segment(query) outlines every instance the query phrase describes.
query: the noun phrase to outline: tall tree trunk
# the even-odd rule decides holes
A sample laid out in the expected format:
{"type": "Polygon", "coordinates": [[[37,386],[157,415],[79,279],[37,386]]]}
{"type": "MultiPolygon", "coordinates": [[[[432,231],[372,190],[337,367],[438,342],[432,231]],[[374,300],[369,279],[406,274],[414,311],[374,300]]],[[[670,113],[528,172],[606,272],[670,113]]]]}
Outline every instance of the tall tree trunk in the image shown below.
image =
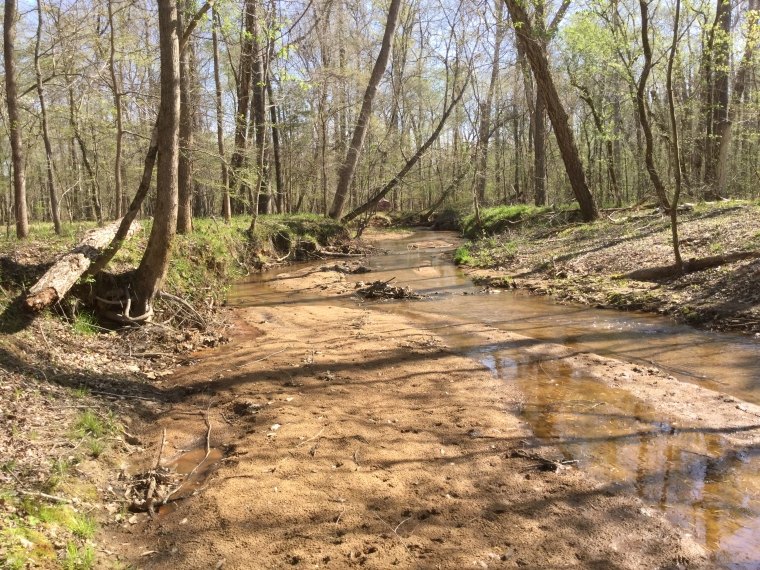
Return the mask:
{"type": "Polygon", "coordinates": [[[6,98],[8,113],[14,189],[14,205],[16,225],[16,236],[20,239],[27,238],[29,230],[26,197],[26,189],[25,168],[23,150],[16,78],[15,48],[17,7],[17,0],[6,0],[4,14],[4,38],[3,36],[6,98]]]}
{"type": "Polygon", "coordinates": [[[121,85],[117,75],[117,68],[115,60],[115,31],[113,11],[113,0],[107,0],[108,15],[110,32],[109,43],[109,65],[114,101],[114,109],[116,121],[116,133],[114,167],[115,207],[115,217],[118,218],[122,217],[125,201],[122,183],[122,150],[123,128],[123,119],[121,85]]]}
{"type": "Polygon", "coordinates": [[[679,272],[683,269],[678,232],[677,208],[681,192],[682,176],[682,169],[679,144],[678,125],[676,115],[672,81],[673,68],[678,41],[681,5],[679,0],[675,0],[675,6],[674,27],[671,48],[668,61],[666,79],[666,86],[670,123],[672,146],[672,153],[674,162],[675,188],[670,210],[672,241],[676,267],[679,272]]]}
{"type": "Polygon", "coordinates": [[[50,210],[55,232],[59,236],[61,233],[61,227],[59,203],[55,185],[55,180],[53,168],[53,160],[52,147],[50,139],[47,111],[45,97],[43,88],[41,68],[40,63],[40,50],[43,20],[41,0],[37,0],[38,24],[35,46],[34,59],[36,82],[36,88],[40,105],[40,109],[42,128],[42,132],[46,158],[47,185],[50,198],[50,210]]]}
{"type": "Polygon", "coordinates": [[[222,215],[225,221],[229,223],[231,216],[230,191],[229,188],[228,169],[225,154],[223,119],[222,87],[221,85],[217,26],[220,25],[218,15],[215,10],[212,13],[212,36],[215,91],[216,113],[217,139],[217,143],[220,160],[221,176],[223,192],[222,199],[222,215]]]}
{"type": "Polygon", "coordinates": [[[386,68],[392,47],[394,34],[400,8],[401,0],[391,0],[383,38],[380,50],[372,71],[363,99],[361,108],[347,153],[339,173],[339,179],[334,199],[329,214],[334,220],[340,218],[353,180],[362,146],[367,133],[372,105],[378,86],[386,68]]]}
{"type": "Polygon", "coordinates": [[[488,171],[488,155],[489,141],[491,134],[491,115],[494,96],[499,77],[500,57],[501,45],[505,31],[503,19],[503,5],[502,0],[496,0],[494,47],[491,74],[486,99],[481,106],[479,129],[478,134],[477,165],[475,181],[476,187],[476,194],[480,203],[485,201],[488,171]]]}
{"type": "Polygon", "coordinates": [[[267,95],[269,99],[269,105],[271,129],[273,158],[275,174],[276,206],[278,213],[285,213],[285,208],[284,200],[285,192],[283,178],[281,155],[281,148],[277,108],[274,102],[271,74],[266,82],[267,95]]]}
{"type": "Polygon", "coordinates": [[[708,130],[706,134],[705,170],[704,181],[707,186],[706,198],[717,198],[717,171],[718,167],[721,136],[726,122],[729,100],[729,80],[731,45],[731,0],[717,0],[715,21],[711,30],[712,35],[710,44],[711,72],[709,84],[705,87],[710,90],[709,99],[710,103],[709,114],[706,124],[708,130]]]}
{"type": "Polygon", "coordinates": [[[169,263],[171,244],[175,234],[178,204],[179,117],[180,112],[179,41],[177,25],[177,8],[175,0],[158,0],[161,94],[157,134],[158,147],[157,190],[153,224],[145,252],[135,275],[134,289],[137,302],[135,307],[138,314],[147,314],[151,311],[154,298],[161,289],[169,263]]]}
{"type": "Polygon", "coordinates": [[[534,186],[534,202],[536,206],[545,206],[547,201],[546,190],[546,125],[545,121],[546,107],[544,97],[540,89],[537,89],[532,120],[533,130],[534,186]]]}
{"type": "MultiPolygon", "coordinates": [[[[192,233],[192,207],[193,169],[191,153],[193,144],[193,115],[191,107],[191,80],[190,49],[180,49],[180,107],[179,140],[180,150],[178,166],[178,200],[177,233],[182,234],[192,233]]],[[[190,13],[188,9],[190,3],[186,0],[180,2],[177,14],[178,19],[177,26],[180,36],[184,33],[186,16],[190,13]]]]}
{"type": "Polygon", "coordinates": [[[649,16],[647,0],[639,0],[641,16],[641,33],[644,56],[644,63],[637,87],[637,94],[636,98],[639,120],[645,139],[645,160],[646,168],[655,191],[656,197],[660,206],[665,210],[669,210],[670,206],[663,183],[655,166],[653,152],[654,143],[648,114],[647,95],[646,90],[648,78],[652,68],[652,52],[649,40],[649,16]]]}
{"type": "Polygon", "coordinates": [[[244,4],[244,24],[238,72],[236,76],[237,106],[235,117],[235,126],[234,147],[230,162],[229,177],[229,188],[234,204],[233,208],[237,213],[241,213],[243,209],[239,193],[241,185],[240,173],[244,165],[248,142],[249,115],[250,107],[254,25],[254,4],[256,0],[246,0],[244,4]]]}
{"type": "Polygon", "coordinates": [[[758,9],[760,2],[756,0],[750,0],[747,16],[747,35],[744,52],[735,78],[730,101],[726,118],[722,126],[719,138],[719,149],[718,156],[716,194],[721,195],[726,191],[728,176],[729,155],[733,136],[733,127],[738,113],[742,98],[745,92],[750,74],[755,47],[758,41],[758,36],[760,32],[758,28],[758,20],[760,16],[758,9]]]}
{"type": "Polygon", "coordinates": [[[254,132],[256,147],[256,180],[251,198],[254,224],[258,213],[266,214],[269,210],[268,175],[268,166],[266,158],[267,147],[266,126],[266,87],[265,83],[268,78],[266,70],[268,66],[266,61],[268,52],[266,35],[262,27],[258,6],[254,2],[254,50],[253,54],[251,114],[254,127],[254,132]]]}
{"type": "Polygon", "coordinates": [[[592,221],[598,218],[597,208],[588,186],[584,170],[570,125],[568,117],[561,102],[550,72],[548,60],[540,42],[536,40],[527,13],[519,0],[505,0],[508,9],[513,21],[518,40],[521,44],[533,71],[538,87],[543,93],[549,115],[568,177],[576,199],[579,204],[582,217],[586,221],[592,221]]]}

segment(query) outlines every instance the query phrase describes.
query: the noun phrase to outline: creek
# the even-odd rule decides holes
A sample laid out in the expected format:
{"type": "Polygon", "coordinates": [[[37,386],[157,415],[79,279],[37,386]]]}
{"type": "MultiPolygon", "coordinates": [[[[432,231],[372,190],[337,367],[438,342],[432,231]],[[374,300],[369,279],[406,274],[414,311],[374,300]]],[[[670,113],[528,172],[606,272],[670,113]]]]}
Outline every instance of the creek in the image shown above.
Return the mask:
{"type": "MultiPolygon", "coordinates": [[[[585,375],[561,360],[527,361],[521,354],[520,342],[488,344],[458,330],[458,325],[473,323],[588,352],[661,369],[682,381],[691,382],[734,398],[760,404],[760,342],[752,338],[697,330],[654,315],[601,310],[575,305],[564,305],[519,291],[485,293],[451,262],[451,252],[461,240],[453,234],[419,231],[407,237],[378,243],[389,254],[373,256],[362,261],[373,270],[369,274],[347,276],[353,282],[395,279],[394,284],[407,286],[429,297],[421,301],[364,302],[364,307],[401,315],[441,336],[449,347],[479,362],[502,380],[518,386],[523,398],[518,412],[535,437],[556,447],[569,460],[577,460],[579,468],[622,492],[631,492],[688,532],[711,552],[716,566],[737,569],[760,569],[760,447],[738,448],[728,443],[718,430],[680,429],[661,417],[652,406],[623,389],[611,387],[585,375]],[[440,326],[440,316],[447,316],[448,326],[440,326]]],[[[282,293],[266,286],[266,282],[286,270],[269,272],[236,287],[229,304],[248,307],[303,301],[303,293],[282,293]]],[[[336,304],[336,298],[316,298],[312,301],[336,304]]],[[[360,300],[346,296],[342,302],[355,304],[360,300]]]]}

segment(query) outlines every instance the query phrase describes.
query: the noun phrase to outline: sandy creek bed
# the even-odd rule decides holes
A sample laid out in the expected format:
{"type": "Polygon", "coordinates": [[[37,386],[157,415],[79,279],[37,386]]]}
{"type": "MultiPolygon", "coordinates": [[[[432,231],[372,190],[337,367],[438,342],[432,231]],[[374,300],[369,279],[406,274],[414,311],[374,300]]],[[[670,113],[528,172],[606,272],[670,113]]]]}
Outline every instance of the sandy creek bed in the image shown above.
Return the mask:
{"type": "Polygon", "coordinates": [[[211,445],[224,457],[210,468],[194,497],[178,502],[153,521],[145,517],[114,532],[109,548],[141,568],[334,568],[353,567],[376,568],[637,568],[760,567],[760,415],[756,342],[732,337],[715,338],[656,319],[553,305],[544,299],[540,315],[532,298],[512,293],[482,294],[447,260],[454,238],[428,233],[383,236],[395,254],[371,259],[374,272],[358,276],[319,270],[319,265],[283,268],[235,291],[236,327],[231,344],[199,355],[199,362],[168,377],[163,387],[186,395],[143,435],[156,444],[145,452],[144,465],[154,462],[163,427],[167,429],[166,462],[204,444],[209,418],[211,445]],[[366,303],[354,297],[354,282],[393,278],[431,296],[424,301],[366,303]]]}

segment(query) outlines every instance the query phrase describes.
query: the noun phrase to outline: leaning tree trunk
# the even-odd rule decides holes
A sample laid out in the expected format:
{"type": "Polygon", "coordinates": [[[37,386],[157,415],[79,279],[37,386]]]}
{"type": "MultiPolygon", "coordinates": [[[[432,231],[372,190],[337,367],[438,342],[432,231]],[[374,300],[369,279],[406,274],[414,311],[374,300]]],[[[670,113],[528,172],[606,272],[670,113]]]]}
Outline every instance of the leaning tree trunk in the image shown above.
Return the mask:
{"type": "Polygon", "coordinates": [[[383,38],[380,50],[374,66],[364,95],[360,112],[354,130],[351,142],[344,161],[340,168],[339,179],[334,199],[329,214],[334,220],[340,218],[352,184],[362,146],[367,133],[373,101],[379,84],[387,65],[392,47],[395,30],[400,8],[401,0],[391,0],[383,38]]]}
{"type": "Polygon", "coordinates": [[[438,138],[448,118],[461,100],[465,92],[467,86],[466,83],[456,97],[452,96],[452,100],[446,108],[434,130],[425,142],[417,150],[413,156],[409,159],[398,173],[380,189],[372,194],[370,198],[364,203],[345,215],[341,220],[342,223],[347,223],[359,216],[375,208],[379,201],[399,185],[403,179],[426,153],[438,138]]]}
{"type": "Polygon", "coordinates": [[[26,197],[26,189],[25,168],[18,99],[16,76],[15,47],[17,8],[17,0],[6,0],[4,14],[4,35],[3,39],[4,53],[6,98],[8,114],[13,176],[15,217],[17,238],[22,239],[27,238],[29,230],[26,197]]]}
{"type": "Polygon", "coordinates": [[[180,113],[179,40],[177,25],[177,6],[173,0],[158,0],[161,91],[161,97],[157,133],[158,147],[157,194],[152,229],[145,252],[134,278],[134,289],[136,300],[135,310],[138,315],[146,315],[152,311],[152,304],[162,285],[169,265],[171,244],[176,230],[178,203],[179,118],[180,113]]]}
{"type": "Polygon", "coordinates": [[[60,207],[55,186],[55,180],[53,168],[53,159],[52,146],[50,138],[47,111],[43,85],[40,61],[40,49],[43,21],[41,0],[37,0],[38,24],[35,46],[34,58],[36,86],[40,107],[43,140],[45,149],[46,161],[47,182],[50,199],[51,220],[53,221],[55,233],[61,235],[60,207]]]}
{"type": "MultiPolygon", "coordinates": [[[[61,257],[30,289],[24,301],[24,306],[30,311],[39,311],[64,298],[67,292],[75,285],[82,275],[90,269],[93,262],[113,239],[123,219],[102,228],[98,228],[89,232],[82,241],[68,253],[61,257]]],[[[139,223],[128,223],[124,239],[131,237],[140,227],[139,223]]]]}
{"type": "Polygon", "coordinates": [[[542,92],[567,174],[576,199],[579,204],[582,216],[585,221],[592,221],[598,219],[598,210],[588,186],[584,169],[567,116],[551,76],[548,60],[539,40],[535,36],[525,8],[519,0],[505,0],[508,9],[513,21],[518,40],[521,44],[532,69],[538,87],[542,92]]]}

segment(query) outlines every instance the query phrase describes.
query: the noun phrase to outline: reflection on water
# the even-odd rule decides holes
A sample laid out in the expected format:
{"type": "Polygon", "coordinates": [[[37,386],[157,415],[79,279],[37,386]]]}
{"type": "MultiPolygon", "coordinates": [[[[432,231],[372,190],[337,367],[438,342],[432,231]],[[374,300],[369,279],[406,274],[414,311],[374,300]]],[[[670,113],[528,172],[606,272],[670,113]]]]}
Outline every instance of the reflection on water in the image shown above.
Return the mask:
{"type": "Polygon", "coordinates": [[[482,347],[469,354],[490,368],[495,375],[517,384],[525,398],[519,414],[539,439],[556,446],[566,459],[578,459],[581,467],[601,480],[632,492],[647,502],[661,508],[669,519],[683,527],[715,553],[716,562],[731,568],[760,568],[760,536],[753,533],[760,528],[760,448],[735,450],[720,434],[702,432],[697,429],[680,429],[658,419],[655,411],[629,393],[602,384],[579,373],[564,361],[517,364],[513,356],[496,347],[492,353],[482,347]]]}
{"type": "MultiPolygon", "coordinates": [[[[485,296],[450,262],[450,255],[439,249],[409,248],[411,244],[440,237],[441,233],[419,232],[409,238],[381,244],[392,253],[370,259],[372,280],[396,277],[396,282],[432,296],[431,300],[371,304],[375,309],[402,313],[424,326],[427,315],[450,315],[452,325],[435,330],[452,345],[483,364],[501,379],[517,384],[524,396],[519,414],[539,440],[556,446],[567,459],[579,459],[580,467],[613,486],[628,490],[665,512],[669,519],[683,527],[714,553],[716,564],[733,569],[760,569],[760,447],[735,449],[720,434],[692,429],[680,429],[661,420],[653,409],[626,391],[603,385],[561,361],[525,362],[518,342],[484,346],[477,338],[457,331],[457,323],[476,323],[625,360],[652,363],[683,379],[760,404],[760,347],[754,339],[699,331],[653,316],[554,304],[547,299],[509,291],[485,296]]],[[[276,293],[260,282],[239,287],[236,303],[251,306],[297,301],[299,295],[276,293]]],[[[354,280],[367,280],[369,276],[355,276],[354,280]]]]}

